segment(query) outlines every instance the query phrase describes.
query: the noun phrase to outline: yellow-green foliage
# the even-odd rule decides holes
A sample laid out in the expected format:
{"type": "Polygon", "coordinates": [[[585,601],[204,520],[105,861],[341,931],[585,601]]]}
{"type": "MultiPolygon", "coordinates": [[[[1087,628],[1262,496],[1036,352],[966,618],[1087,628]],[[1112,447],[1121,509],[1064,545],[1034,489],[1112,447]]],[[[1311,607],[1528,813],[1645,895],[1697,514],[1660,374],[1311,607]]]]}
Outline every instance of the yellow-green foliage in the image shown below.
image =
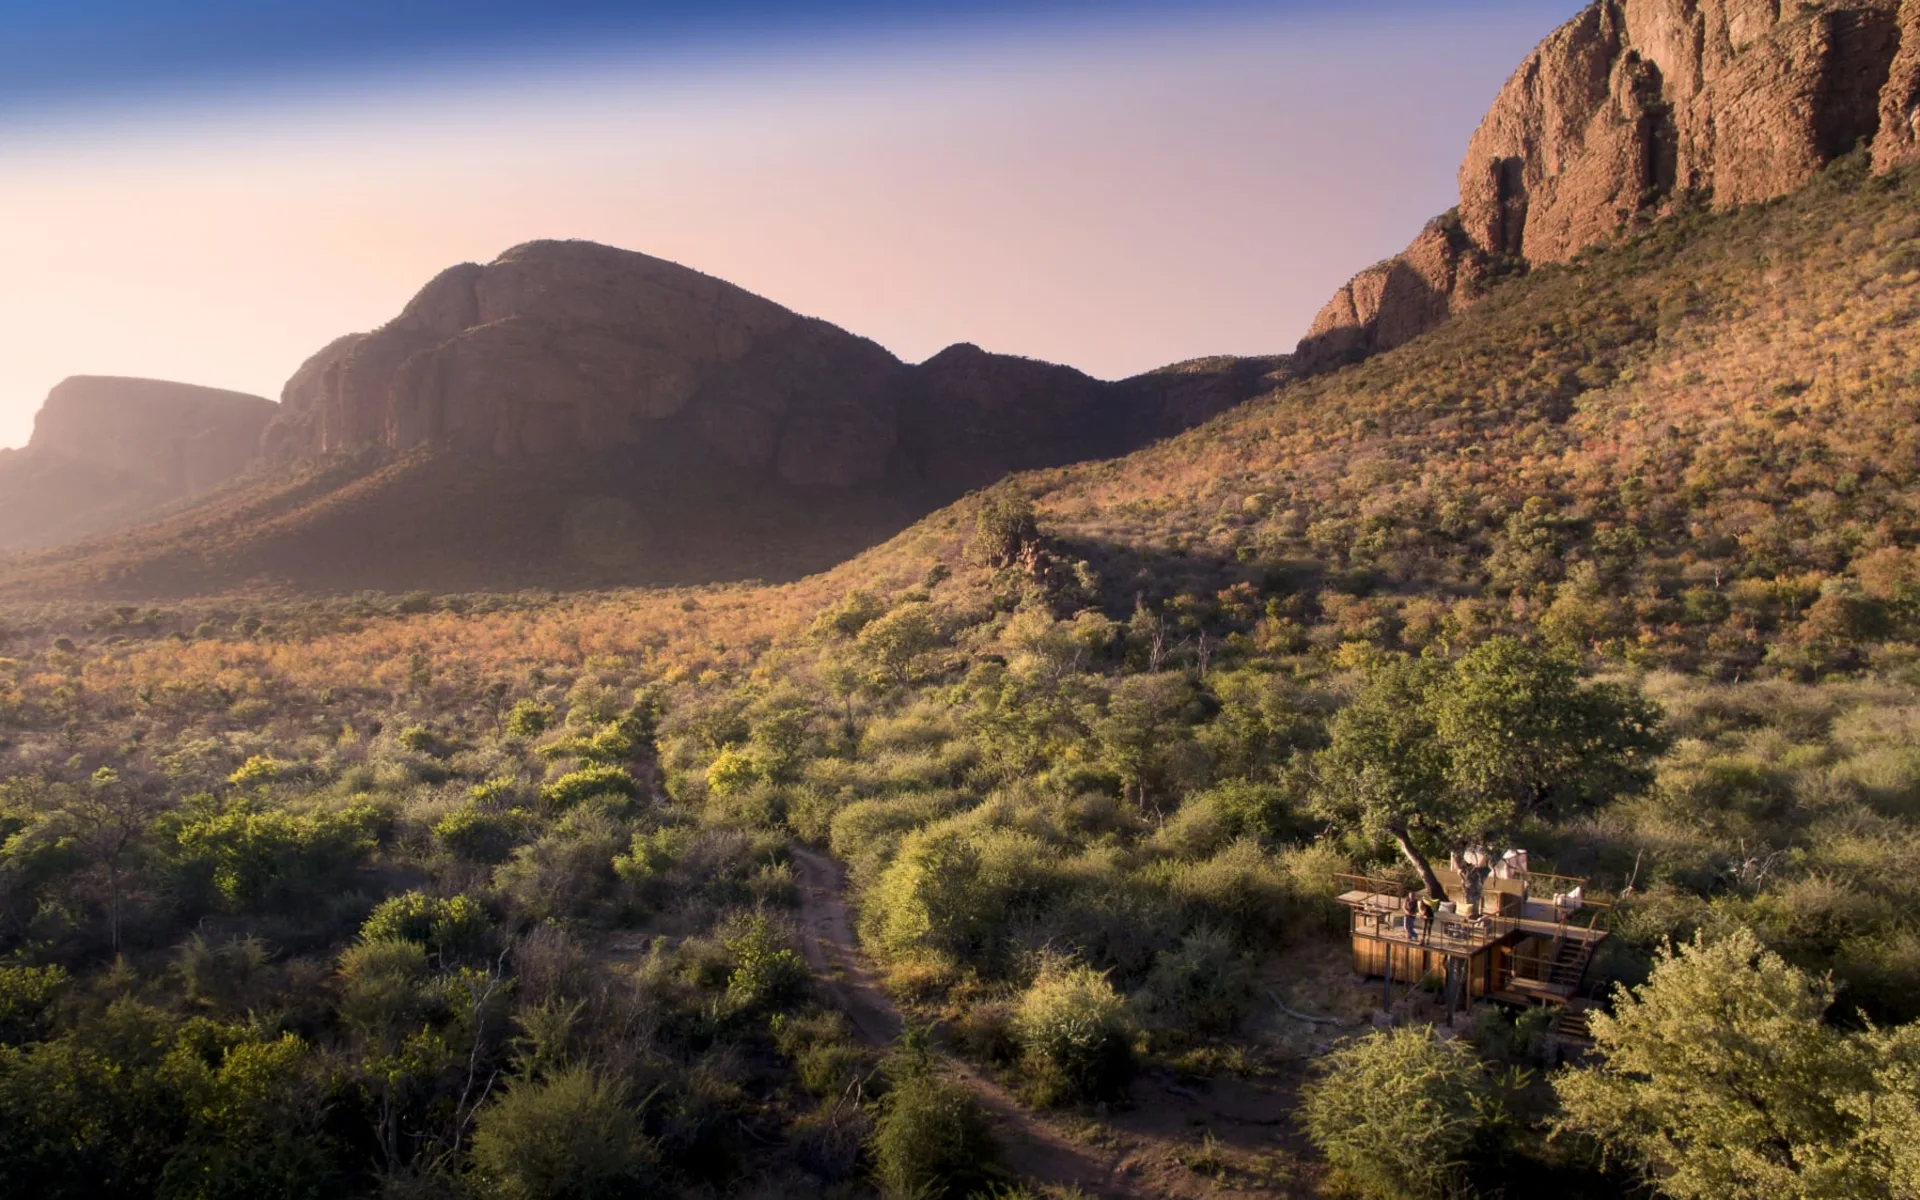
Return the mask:
{"type": "Polygon", "coordinates": [[[1135,1070],[1124,1001],[1104,974],[1084,965],[1049,962],[1021,997],[1014,1012],[1012,1030],[1023,1051],[1028,1081],[1041,1103],[1109,1099],[1121,1093],[1135,1070]]]}
{"type": "Polygon", "coordinates": [[[49,1023],[51,1005],[69,980],[68,972],[57,966],[36,967],[9,965],[0,967],[0,1045],[16,1043],[43,1031],[49,1023]]]}
{"type": "Polygon", "coordinates": [[[624,768],[607,765],[591,765],[566,774],[544,787],[541,792],[541,800],[549,811],[563,811],[595,797],[633,797],[639,795],[639,785],[624,768]]]}
{"type": "Polygon", "coordinates": [[[435,823],[431,829],[435,840],[453,855],[478,863],[493,863],[507,856],[526,825],[524,817],[518,813],[490,811],[477,804],[468,804],[453,809],[435,823]]]}
{"type": "Polygon", "coordinates": [[[228,777],[228,782],[236,787],[249,787],[277,781],[287,769],[286,764],[270,756],[257,755],[250,758],[228,777]]]}
{"type": "Polygon", "coordinates": [[[421,944],[442,957],[472,955],[484,949],[493,925],[483,906],[471,896],[459,895],[448,898],[430,897],[415,890],[388,898],[376,907],[362,926],[361,937],[364,941],[402,940],[421,944]]]}
{"type": "Polygon", "coordinates": [[[337,812],[319,811],[299,815],[279,808],[257,808],[249,801],[237,801],[222,808],[207,808],[183,817],[174,835],[182,868],[194,882],[205,878],[228,908],[239,909],[257,905],[272,907],[315,898],[321,889],[338,884],[346,874],[363,863],[374,850],[374,833],[385,822],[381,812],[367,804],[355,804],[337,812]]]}
{"type": "Polygon", "coordinates": [[[892,1082],[881,1102],[870,1143],[876,1171],[884,1195],[891,1200],[906,1200],[910,1197],[955,1198],[971,1195],[992,1179],[998,1156],[989,1121],[970,1093],[922,1068],[892,1082]]]}
{"type": "Polygon", "coordinates": [[[1404,1027],[1354,1040],[1320,1060],[1321,1076],[1303,1091],[1301,1113],[1307,1132],[1322,1153],[1362,1195],[1379,1200],[1438,1198],[1461,1194],[1469,1158],[1489,1124],[1488,1089],[1481,1065],[1466,1041],[1439,1039],[1430,1028],[1404,1027]]]}
{"type": "Polygon", "coordinates": [[[659,1150],[640,1128],[639,1113],[628,1103],[621,1084],[586,1066],[571,1066],[543,1080],[519,1079],[480,1113],[475,1126],[473,1152],[475,1180],[483,1194],[506,1200],[545,1200],[550,1197],[605,1195],[644,1192],[652,1181],[659,1150]]]}
{"type": "Polygon", "coordinates": [[[1824,1024],[1835,995],[1831,983],[1794,969],[1743,928],[1716,940],[1700,940],[1663,952],[1647,984],[1616,996],[1615,1011],[1590,1021],[1599,1062],[1593,1067],[1555,1077],[1565,1128],[1588,1135],[1647,1170],[1663,1193],[1685,1200],[1738,1195],[1812,1198],[1880,1195],[1887,1164],[1861,1144],[1857,1112],[1875,1087],[1870,1043],[1824,1024]]]}
{"type": "Polygon", "coordinates": [[[1058,883],[1053,854],[1039,838],[1017,830],[1001,828],[967,829],[964,815],[910,834],[863,902],[862,932],[885,952],[899,955],[922,949],[963,961],[991,961],[1003,954],[1014,919],[1036,910],[1058,883]]]}

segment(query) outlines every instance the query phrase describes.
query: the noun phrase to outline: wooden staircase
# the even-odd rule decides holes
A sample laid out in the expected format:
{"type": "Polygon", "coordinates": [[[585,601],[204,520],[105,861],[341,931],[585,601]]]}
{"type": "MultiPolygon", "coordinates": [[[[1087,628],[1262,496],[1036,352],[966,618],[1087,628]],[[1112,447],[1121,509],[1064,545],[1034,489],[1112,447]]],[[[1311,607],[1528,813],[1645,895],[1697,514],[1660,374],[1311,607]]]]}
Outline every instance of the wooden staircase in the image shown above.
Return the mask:
{"type": "Polygon", "coordinates": [[[1515,971],[1509,981],[1509,987],[1516,996],[1558,1002],[1566,1001],[1578,992],[1598,942],[1563,936],[1555,942],[1550,955],[1543,960],[1529,960],[1526,972],[1515,971]]]}
{"type": "Polygon", "coordinates": [[[1592,1038],[1588,1017],[1591,1006],[1588,1001],[1575,999],[1555,1007],[1551,1028],[1551,1032],[1556,1039],[1581,1043],[1586,1046],[1592,1046],[1592,1038]]]}
{"type": "Polygon", "coordinates": [[[1556,947],[1555,952],[1547,967],[1547,983],[1554,990],[1570,996],[1579,988],[1593,956],[1597,942],[1576,938],[1562,938],[1556,947]]]}

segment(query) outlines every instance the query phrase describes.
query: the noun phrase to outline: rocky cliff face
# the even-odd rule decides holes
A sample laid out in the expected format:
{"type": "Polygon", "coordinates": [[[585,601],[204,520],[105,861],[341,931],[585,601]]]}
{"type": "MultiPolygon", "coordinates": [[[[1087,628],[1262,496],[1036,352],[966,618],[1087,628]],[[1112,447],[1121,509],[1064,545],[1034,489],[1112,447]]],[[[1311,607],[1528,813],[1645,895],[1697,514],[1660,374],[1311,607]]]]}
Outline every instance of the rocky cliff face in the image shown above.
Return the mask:
{"type": "Polygon", "coordinates": [[[584,242],[535,242],[508,251],[490,264],[453,267],[430,282],[394,321],[374,332],[341,338],[314,355],[285,386],[282,415],[265,434],[264,447],[275,460],[369,446],[392,450],[445,442],[511,461],[614,448],[681,444],[789,485],[836,487],[919,481],[945,491],[986,482],[1011,469],[1062,461],[1121,446],[1148,417],[1132,393],[1061,367],[956,347],[920,366],[908,366],[873,343],[697,272],[644,255],[584,242]]]}
{"type": "Polygon", "coordinates": [[[53,387],[37,417],[28,452],[60,457],[145,480],[177,496],[190,496],[210,489],[243,472],[254,457],[262,433],[278,409],[265,398],[225,390],[147,379],[76,375],[53,387]]]}
{"type": "Polygon", "coordinates": [[[75,376],[53,388],[38,415],[28,448],[0,455],[0,549],[44,545],[125,524],[150,514],[154,507],[209,491],[243,473],[254,459],[262,433],[279,408],[264,397],[149,379],[75,376]]]}
{"type": "Polygon", "coordinates": [[[268,453],[281,458],[375,445],[395,449],[450,438],[506,459],[644,439],[657,424],[683,415],[698,392],[711,390],[690,423],[732,458],[769,464],[779,459],[788,419],[798,430],[816,419],[814,379],[823,367],[864,356],[886,361],[884,353],[847,335],[811,328],[793,313],[711,277],[650,257],[587,243],[539,242],[512,249],[490,264],[456,266],[432,279],[397,318],[376,332],[340,338],[307,361],[284,388],[285,413],[266,435],[268,453]]]}
{"type": "Polygon", "coordinates": [[[1460,170],[1456,234],[1448,238],[1431,227],[1404,254],[1355,278],[1322,312],[1299,349],[1302,367],[1319,370],[1400,343],[1472,301],[1475,280],[1496,263],[1560,262],[1637,220],[1692,202],[1725,208],[1778,196],[1805,184],[1822,166],[1860,144],[1870,145],[1876,169],[1887,170],[1920,154],[1920,0],[1853,0],[1815,5],[1779,0],[1597,0],[1543,42],[1510,78],[1474,135],[1460,170]]]}

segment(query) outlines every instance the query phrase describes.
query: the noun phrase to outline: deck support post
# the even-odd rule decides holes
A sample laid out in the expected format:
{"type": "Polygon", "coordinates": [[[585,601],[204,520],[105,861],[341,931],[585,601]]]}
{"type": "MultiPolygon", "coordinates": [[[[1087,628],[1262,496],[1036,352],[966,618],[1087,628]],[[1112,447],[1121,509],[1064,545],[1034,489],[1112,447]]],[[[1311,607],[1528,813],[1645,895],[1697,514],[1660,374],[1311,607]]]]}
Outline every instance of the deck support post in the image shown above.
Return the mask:
{"type": "Polygon", "coordinates": [[[1385,959],[1383,994],[1383,1011],[1391,1012],[1391,995],[1393,976],[1392,949],[1392,942],[1388,940],[1383,942],[1385,959]]]}

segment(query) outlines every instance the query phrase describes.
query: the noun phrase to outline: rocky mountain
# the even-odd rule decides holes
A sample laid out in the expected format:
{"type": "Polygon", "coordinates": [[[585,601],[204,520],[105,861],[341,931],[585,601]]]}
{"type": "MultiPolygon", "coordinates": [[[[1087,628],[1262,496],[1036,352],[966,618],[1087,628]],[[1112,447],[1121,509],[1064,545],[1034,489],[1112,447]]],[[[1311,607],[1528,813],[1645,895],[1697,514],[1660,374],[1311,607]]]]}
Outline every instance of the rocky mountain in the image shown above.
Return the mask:
{"type": "Polygon", "coordinates": [[[192,385],[138,378],[74,376],[53,387],[37,417],[32,437],[26,449],[0,453],[0,550],[49,545],[149,516],[156,507],[203,494],[239,476],[255,459],[260,438],[278,406],[258,396],[192,385]]]}
{"type": "Polygon", "coordinates": [[[1322,369],[1400,345],[1473,301],[1490,275],[1527,264],[1563,262],[1629,226],[1687,206],[1732,207],[1782,196],[1805,184],[1821,167],[1858,146],[1866,146],[1879,173],[1920,157],[1920,0],[1845,0],[1839,3],[1801,4],[1767,0],[1596,0],[1542,43],[1510,78],[1471,140],[1459,173],[1459,209],[1432,223],[1405,252],[1356,276],[1323,308],[1296,354],[1302,370],[1322,369]]]}
{"type": "Polygon", "coordinates": [[[905,364],[875,343],[674,263],[593,243],[545,241],[441,272],[386,326],[333,341],[296,371],[257,441],[264,469],[258,481],[145,527],[13,564],[11,579],[58,579],[62,590],[152,595],[263,585],[300,590],[602,586],[790,577],[830,567],[964,492],[1013,472],[1120,454],[1221,412],[1285,376],[1285,359],[1202,359],[1113,384],[1065,367],[955,345],[921,364],[905,364]]]}
{"type": "Polygon", "coordinates": [[[284,388],[282,413],[265,434],[266,453],[276,462],[345,450],[451,445],[506,463],[623,448],[676,445],[712,455],[734,468],[794,487],[925,486],[948,492],[987,483],[1010,470],[1117,452],[1170,428],[1164,398],[1150,387],[1106,385],[1067,368],[955,346],[918,367],[902,363],[876,344],[674,263],[593,243],[546,241],[511,248],[492,263],[458,265],[432,280],[395,320],[375,332],[338,339],[304,364],[284,388]]]}

